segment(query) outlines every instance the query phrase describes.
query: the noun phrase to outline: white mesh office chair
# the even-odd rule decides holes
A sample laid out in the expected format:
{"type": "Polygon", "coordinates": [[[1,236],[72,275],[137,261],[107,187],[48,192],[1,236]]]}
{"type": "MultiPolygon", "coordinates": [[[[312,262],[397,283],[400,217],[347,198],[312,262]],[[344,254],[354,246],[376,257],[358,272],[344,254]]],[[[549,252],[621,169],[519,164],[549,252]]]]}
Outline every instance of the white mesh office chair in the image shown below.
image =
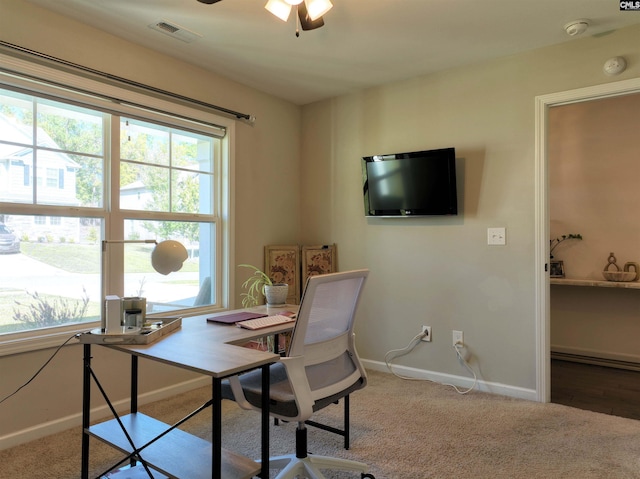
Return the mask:
{"type": "MultiPolygon", "coordinates": [[[[305,423],[314,412],[347,397],[352,392],[365,387],[368,378],[355,349],[353,328],[355,315],[362,288],[368,275],[368,270],[351,271],[312,276],[308,279],[303,296],[288,352],[281,360],[270,367],[270,416],[287,421],[297,421],[296,440],[296,454],[270,458],[270,468],[281,469],[275,479],[291,479],[299,475],[313,479],[324,479],[320,469],[360,472],[362,478],[375,478],[369,473],[367,464],[344,459],[307,454],[307,431],[305,423]]],[[[256,371],[233,377],[223,384],[223,397],[234,400],[243,408],[259,410],[261,402],[261,371],[256,371]]]]}

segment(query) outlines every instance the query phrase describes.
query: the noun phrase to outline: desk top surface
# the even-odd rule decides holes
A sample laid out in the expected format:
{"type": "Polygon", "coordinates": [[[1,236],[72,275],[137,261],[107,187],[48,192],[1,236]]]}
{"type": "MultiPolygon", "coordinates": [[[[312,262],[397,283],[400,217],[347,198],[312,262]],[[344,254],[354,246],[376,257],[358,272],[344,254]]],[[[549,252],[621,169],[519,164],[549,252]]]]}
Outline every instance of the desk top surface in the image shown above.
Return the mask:
{"type": "MultiPolygon", "coordinates": [[[[183,368],[214,377],[220,378],[232,375],[270,363],[278,361],[279,355],[239,346],[254,339],[291,330],[292,324],[280,325],[253,331],[238,327],[234,324],[221,324],[207,321],[211,316],[228,314],[235,311],[228,311],[219,313],[182,318],[182,326],[154,343],[141,345],[111,345],[107,347],[131,354],[183,368]]],[[[268,310],[264,306],[249,310],[277,315],[278,311],[268,310]]],[[[279,311],[291,310],[296,311],[299,306],[290,305],[284,308],[279,308],[279,311]]]]}

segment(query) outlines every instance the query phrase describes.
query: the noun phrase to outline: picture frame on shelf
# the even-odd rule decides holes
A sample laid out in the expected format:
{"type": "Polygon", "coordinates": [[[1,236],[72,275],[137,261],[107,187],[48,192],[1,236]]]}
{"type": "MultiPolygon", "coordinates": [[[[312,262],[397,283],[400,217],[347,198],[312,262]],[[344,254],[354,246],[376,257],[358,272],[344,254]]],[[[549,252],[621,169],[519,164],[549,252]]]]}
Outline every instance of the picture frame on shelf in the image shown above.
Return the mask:
{"type": "Polygon", "coordinates": [[[554,260],[550,260],[550,277],[555,278],[564,278],[565,276],[563,261],[554,260]]]}
{"type": "Polygon", "coordinates": [[[297,245],[267,245],[264,252],[265,264],[265,272],[274,283],[285,283],[289,285],[288,294],[286,302],[289,304],[299,304],[300,300],[300,247],[297,245]]]}
{"type": "Polygon", "coordinates": [[[313,275],[330,273],[338,271],[337,266],[337,248],[336,244],[327,245],[302,246],[302,269],[301,278],[303,289],[308,277],[313,275]]]}

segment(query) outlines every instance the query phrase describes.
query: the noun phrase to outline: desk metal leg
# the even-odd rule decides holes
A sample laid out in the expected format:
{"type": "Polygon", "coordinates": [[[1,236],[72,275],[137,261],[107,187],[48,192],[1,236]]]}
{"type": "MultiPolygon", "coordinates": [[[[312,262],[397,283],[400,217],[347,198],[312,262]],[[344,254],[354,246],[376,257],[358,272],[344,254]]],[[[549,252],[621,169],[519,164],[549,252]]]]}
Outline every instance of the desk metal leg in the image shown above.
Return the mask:
{"type": "Polygon", "coordinates": [[[131,359],[131,386],[130,409],[131,413],[138,413],[138,356],[132,354],[131,359]]]}
{"type": "Polygon", "coordinates": [[[217,378],[213,378],[212,396],[213,400],[212,409],[212,479],[221,479],[222,451],[221,433],[222,423],[222,415],[221,411],[222,405],[221,379],[217,378]]]}
{"type": "Polygon", "coordinates": [[[269,398],[270,390],[270,364],[262,365],[262,379],[261,426],[261,471],[259,476],[263,479],[269,479],[269,469],[270,447],[269,440],[270,414],[269,416],[270,402],[269,398]]]}
{"type": "MultiPolygon", "coordinates": [[[[134,414],[138,412],[138,376],[139,378],[138,369],[138,356],[132,354],[131,359],[131,367],[130,390],[130,413],[134,414]]],[[[136,466],[137,462],[134,455],[130,460],[130,466],[132,467],[136,466]]]]}
{"type": "Polygon", "coordinates": [[[83,369],[83,388],[82,411],[82,441],[81,464],[81,479],[88,479],[89,467],[89,442],[90,438],[87,432],[90,421],[90,378],[91,356],[91,345],[87,343],[84,346],[83,369]]]}

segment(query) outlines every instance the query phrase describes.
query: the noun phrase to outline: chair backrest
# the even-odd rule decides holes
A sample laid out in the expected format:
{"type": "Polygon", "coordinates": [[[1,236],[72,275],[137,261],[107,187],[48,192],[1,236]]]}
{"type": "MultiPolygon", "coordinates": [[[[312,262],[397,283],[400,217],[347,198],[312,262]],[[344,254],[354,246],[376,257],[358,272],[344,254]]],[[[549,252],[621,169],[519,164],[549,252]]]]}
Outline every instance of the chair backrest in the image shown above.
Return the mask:
{"type": "Polygon", "coordinates": [[[201,285],[198,293],[194,300],[193,306],[211,305],[211,277],[207,275],[204,279],[201,285]]]}
{"type": "Polygon", "coordinates": [[[366,381],[366,373],[355,350],[354,324],[356,313],[362,290],[369,272],[367,269],[312,276],[308,278],[301,302],[287,357],[303,356],[305,369],[313,399],[325,398],[343,391],[359,380],[363,387],[366,381]]]}

